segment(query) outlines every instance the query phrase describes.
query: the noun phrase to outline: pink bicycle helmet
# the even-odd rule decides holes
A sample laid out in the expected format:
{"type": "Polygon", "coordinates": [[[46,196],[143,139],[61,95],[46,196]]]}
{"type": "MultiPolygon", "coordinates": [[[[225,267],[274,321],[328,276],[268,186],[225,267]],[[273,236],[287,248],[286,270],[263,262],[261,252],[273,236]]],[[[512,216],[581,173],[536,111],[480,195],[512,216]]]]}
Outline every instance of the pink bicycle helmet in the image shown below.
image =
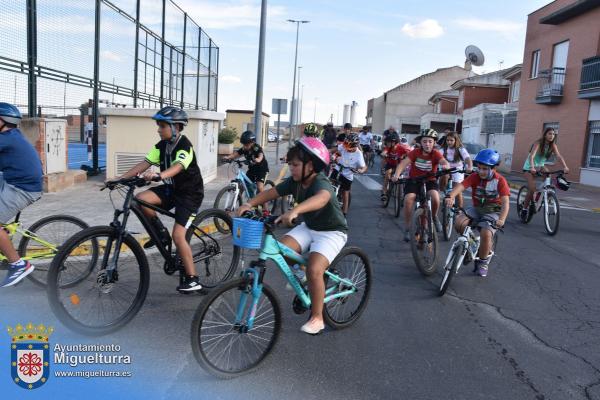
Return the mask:
{"type": "Polygon", "coordinates": [[[330,154],[326,146],[318,139],[314,137],[308,137],[304,136],[297,143],[298,147],[299,146],[311,156],[315,170],[315,171],[319,172],[329,165],[330,161],[330,154]]]}

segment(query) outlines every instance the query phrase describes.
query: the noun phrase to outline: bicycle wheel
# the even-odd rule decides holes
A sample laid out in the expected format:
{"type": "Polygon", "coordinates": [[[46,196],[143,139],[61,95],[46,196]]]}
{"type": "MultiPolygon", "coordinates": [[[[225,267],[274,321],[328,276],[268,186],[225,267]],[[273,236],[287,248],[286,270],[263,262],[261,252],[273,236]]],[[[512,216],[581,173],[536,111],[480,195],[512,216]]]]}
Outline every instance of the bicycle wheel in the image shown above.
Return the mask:
{"type": "Polygon", "coordinates": [[[437,235],[432,223],[430,211],[422,208],[417,208],[414,213],[411,230],[412,235],[411,240],[411,251],[415,262],[420,272],[426,276],[432,275],[435,271],[438,251],[437,244],[437,235]]]}
{"type": "Polygon", "coordinates": [[[382,207],[386,209],[390,201],[394,194],[394,185],[392,182],[388,182],[388,188],[385,194],[386,196],[384,201],[382,201],[382,207]]]}
{"type": "Polygon", "coordinates": [[[248,316],[251,312],[252,302],[252,280],[241,278],[229,282],[221,286],[207,296],[198,307],[193,318],[191,333],[191,340],[194,356],[199,364],[209,373],[219,378],[232,378],[249,372],[256,368],[268,355],[277,341],[281,328],[281,309],[277,298],[273,290],[268,285],[263,284],[261,296],[255,311],[254,326],[248,331],[246,324],[248,316]],[[236,315],[243,299],[247,300],[242,310],[243,320],[236,324],[236,315]]]}
{"type": "Polygon", "coordinates": [[[237,195],[237,199],[235,199],[235,189],[232,185],[228,185],[220,190],[217,195],[214,202],[214,208],[225,210],[227,212],[231,213],[237,209],[242,203],[241,193],[237,195]]]}
{"type": "Polygon", "coordinates": [[[459,267],[466,252],[466,243],[462,242],[459,246],[455,247],[451,250],[453,254],[448,263],[444,268],[444,274],[441,282],[440,287],[438,294],[439,296],[443,296],[446,292],[454,275],[456,274],[459,267]]]}
{"type": "MultiPolygon", "coordinates": [[[[372,277],[370,262],[367,255],[359,247],[345,247],[336,257],[329,267],[329,271],[342,278],[352,282],[358,291],[343,297],[337,298],[325,303],[323,316],[326,323],[331,327],[335,329],[343,329],[353,324],[361,315],[364,311],[369,300],[372,277]]],[[[326,291],[336,287],[329,295],[348,290],[350,287],[342,283],[336,282],[327,275],[325,275],[325,279],[326,291]]]]}
{"type": "Polygon", "coordinates": [[[116,230],[108,226],[98,226],[85,229],[67,240],[54,259],[48,274],[47,294],[52,311],[63,324],[72,330],[85,335],[98,336],[113,332],[124,326],[137,314],[145,299],[149,285],[149,273],[148,264],[144,251],[136,239],[129,234],[125,236],[120,248],[120,255],[117,261],[117,269],[113,271],[112,280],[108,276],[106,268],[111,262],[116,246],[116,230]],[[84,279],[68,285],[64,283],[73,281],[72,275],[79,277],[89,266],[91,249],[95,241],[99,244],[98,253],[91,272],[84,279]]]}
{"type": "Polygon", "coordinates": [[[547,201],[544,201],[543,207],[544,209],[544,224],[546,232],[551,236],[555,236],[558,231],[560,219],[560,205],[555,192],[549,190],[547,193],[547,201]]]}
{"type": "Polygon", "coordinates": [[[442,209],[442,216],[443,236],[445,241],[449,241],[452,235],[453,229],[454,219],[454,215],[451,207],[447,207],[444,202],[442,209]]]}
{"type": "Polygon", "coordinates": [[[393,186],[395,186],[395,191],[394,198],[395,196],[394,210],[394,214],[396,218],[398,218],[400,214],[401,210],[403,206],[404,196],[404,185],[401,183],[397,183],[393,186]]]}
{"type": "Polygon", "coordinates": [[[217,209],[207,209],[197,215],[193,223],[186,232],[186,239],[190,244],[195,267],[198,274],[201,285],[207,288],[212,288],[228,280],[235,272],[240,256],[240,248],[233,245],[233,224],[232,219],[225,211],[217,209]]]}
{"type": "MultiPolygon", "coordinates": [[[[521,211],[523,208],[523,204],[527,195],[529,191],[527,187],[525,185],[520,188],[518,193],[516,203],[517,203],[517,207],[518,218],[522,223],[526,224],[530,222],[533,216],[534,215],[530,212],[529,212],[526,219],[521,218],[521,211]]],[[[533,202],[533,199],[530,201],[533,202]]]]}
{"type": "MultiPolygon", "coordinates": [[[[22,236],[18,246],[18,253],[22,258],[27,259],[35,266],[34,271],[27,276],[31,281],[40,286],[45,287],[47,280],[47,274],[54,257],[65,241],[75,234],[88,226],[83,220],[69,215],[54,215],[40,219],[25,231],[34,237],[22,236]],[[53,248],[48,247],[44,242],[50,244],[53,248]]],[[[85,273],[76,279],[85,279],[85,273]]],[[[93,246],[93,250],[97,252],[97,243],[93,246]]],[[[91,262],[87,274],[91,271],[92,264],[91,262]]]]}
{"type": "MultiPolygon", "coordinates": [[[[266,209],[272,214],[276,213],[279,207],[279,198],[276,199],[271,201],[270,201],[265,204],[266,209]]],[[[275,187],[275,185],[271,180],[267,180],[264,185],[264,189],[262,190],[266,191],[270,189],[275,187]]]]}

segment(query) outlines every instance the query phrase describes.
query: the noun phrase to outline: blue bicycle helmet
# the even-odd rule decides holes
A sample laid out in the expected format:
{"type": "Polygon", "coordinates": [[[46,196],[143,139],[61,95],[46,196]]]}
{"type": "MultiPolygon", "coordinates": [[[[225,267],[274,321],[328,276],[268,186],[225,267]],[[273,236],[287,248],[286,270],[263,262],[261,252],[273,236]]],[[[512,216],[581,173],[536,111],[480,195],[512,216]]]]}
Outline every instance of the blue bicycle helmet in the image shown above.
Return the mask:
{"type": "Polygon", "coordinates": [[[163,121],[172,124],[179,123],[185,126],[188,124],[188,117],[187,113],[178,107],[170,106],[166,106],[159,110],[152,118],[157,121],[163,121]]]}
{"type": "Polygon", "coordinates": [[[6,123],[17,125],[21,122],[22,116],[18,108],[11,104],[3,102],[0,102],[0,118],[6,123]]]}
{"type": "Polygon", "coordinates": [[[500,157],[499,153],[495,150],[491,149],[484,149],[479,151],[474,160],[475,163],[482,164],[492,167],[494,167],[498,165],[500,161],[500,157]]]}

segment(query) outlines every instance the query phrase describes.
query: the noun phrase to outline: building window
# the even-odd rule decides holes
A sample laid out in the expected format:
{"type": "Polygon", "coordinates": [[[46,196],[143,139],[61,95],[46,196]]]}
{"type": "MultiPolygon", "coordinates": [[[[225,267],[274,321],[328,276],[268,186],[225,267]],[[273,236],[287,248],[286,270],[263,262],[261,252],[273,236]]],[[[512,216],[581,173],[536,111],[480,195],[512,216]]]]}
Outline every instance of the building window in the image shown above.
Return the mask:
{"type": "Polygon", "coordinates": [[[520,84],[520,80],[515,80],[517,81],[513,81],[511,91],[511,102],[518,102],[519,100],[520,84]]]}
{"type": "Polygon", "coordinates": [[[540,54],[540,50],[537,50],[532,53],[531,73],[530,75],[531,79],[534,79],[538,77],[539,72],[540,54]]]}
{"type": "Polygon", "coordinates": [[[589,135],[588,154],[586,166],[592,168],[600,168],[600,121],[589,121],[589,135]]]}

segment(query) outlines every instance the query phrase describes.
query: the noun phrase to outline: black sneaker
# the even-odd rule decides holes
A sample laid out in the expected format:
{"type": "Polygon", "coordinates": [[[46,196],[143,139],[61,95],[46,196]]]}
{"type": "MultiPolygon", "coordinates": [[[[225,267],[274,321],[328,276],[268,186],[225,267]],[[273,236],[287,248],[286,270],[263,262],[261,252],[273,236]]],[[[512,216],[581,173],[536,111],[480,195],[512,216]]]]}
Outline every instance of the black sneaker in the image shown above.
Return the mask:
{"type": "Polygon", "coordinates": [[[196,276],[187,276],[186,274],[183,284],[178,286],[177,289],[180,292],[190,292],[199,291],[203,289],[202,285],[199,282],[199,278],[196,276]]]}
{"type": "Polygon", "coordinates": [[[145,243],[144,242],[143,248],[145,249],[149,249],[155,246],[154,240],[150,239],[145,243]]]}

